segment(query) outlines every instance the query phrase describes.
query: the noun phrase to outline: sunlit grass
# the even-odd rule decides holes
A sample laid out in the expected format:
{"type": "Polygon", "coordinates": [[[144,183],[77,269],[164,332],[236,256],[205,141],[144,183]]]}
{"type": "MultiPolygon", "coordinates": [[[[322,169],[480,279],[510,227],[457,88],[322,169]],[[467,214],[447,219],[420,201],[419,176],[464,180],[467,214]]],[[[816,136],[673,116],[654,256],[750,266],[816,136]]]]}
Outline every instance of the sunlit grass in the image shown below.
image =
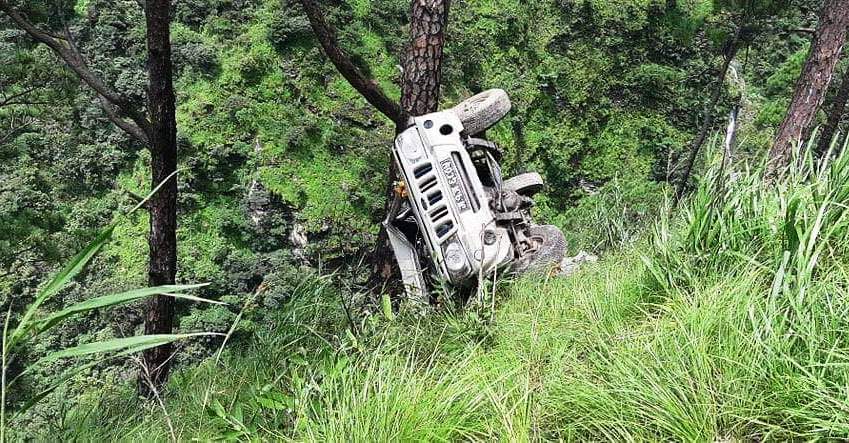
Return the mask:
{"type": "MultiPolygon", "coordinates": [[[[261,330],[256,337],[229,350],[221,362],[184,370],[171,383],[167,408],[183,439],[210,439],[222,436],[307,441],[601,440],[614,441],[661,440],[688,441],[849,438],[849,364],[849,297],[849,269],[844,255],[849,198],[849,156],[841,155],[825,169],[804,155],[785,181],[767,187],[756,170],[718,182],[719,171],[708,176],[695,196],[671,220],[661,217],[651,238],[611,255],[567,278],[528,278],[501,285],[494,314],[482,306],[426,318],[370,316],[349,332],[332,287],[318,286],[295,296],[281,312],[281,321],[261,330]]],[[[168,439],[161,411],[127,408],[126,393],[116,392],[85,420],[69,420],[86,439],[168,439]]]]}

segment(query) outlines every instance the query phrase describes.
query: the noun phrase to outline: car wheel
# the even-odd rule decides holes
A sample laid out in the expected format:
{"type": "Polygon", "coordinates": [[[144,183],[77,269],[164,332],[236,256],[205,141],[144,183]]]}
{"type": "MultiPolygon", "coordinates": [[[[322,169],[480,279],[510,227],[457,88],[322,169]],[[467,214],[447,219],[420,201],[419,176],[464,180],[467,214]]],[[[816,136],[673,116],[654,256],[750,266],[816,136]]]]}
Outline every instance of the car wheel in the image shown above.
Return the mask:
{"type": "Polygon", "coordinates": [[[543,187],[543,180],[540,174],[533,172],[528,173],[524,173],[513,177],[504,181],[502,185],[503,189],[511,190],[521,195],[532,196],[539,192],[543,187]]]}
{"type": "Polygon", "coordinates": [[[491,89],[475,95],[465,100],[457,105],[452,109],[461,121],[468,135],[473,135],[481,133],[492,126],[500,120],[509,112],[511,105],[508,95],[503,89],[491,89]]]}
{"type": "Polygon", "coordinates": [[[555,226],[551,225],[535,225],[530,228],[529,237],[537,244],[536,251],[527,255],[520,260],[514,270],[518,273],[535,272],[547,272],[560,265],[565,255],[566,249],[566,240],[561,230],[555,226]]]}

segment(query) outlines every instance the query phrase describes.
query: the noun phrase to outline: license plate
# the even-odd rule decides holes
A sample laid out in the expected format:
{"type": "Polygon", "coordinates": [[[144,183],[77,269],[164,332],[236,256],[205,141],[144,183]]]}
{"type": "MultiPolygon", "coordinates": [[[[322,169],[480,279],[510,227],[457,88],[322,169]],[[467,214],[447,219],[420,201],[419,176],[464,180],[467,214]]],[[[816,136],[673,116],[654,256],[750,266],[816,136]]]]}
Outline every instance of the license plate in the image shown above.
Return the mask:
{"type": "Polygon", "coordinates": [[[468,200],[462,183],[459,176],[455,165],[452,159],[445,159],[440,162],[442,170],[449,186],[452,197],[460,211],[464,211],[470,208],[468,200]]]}

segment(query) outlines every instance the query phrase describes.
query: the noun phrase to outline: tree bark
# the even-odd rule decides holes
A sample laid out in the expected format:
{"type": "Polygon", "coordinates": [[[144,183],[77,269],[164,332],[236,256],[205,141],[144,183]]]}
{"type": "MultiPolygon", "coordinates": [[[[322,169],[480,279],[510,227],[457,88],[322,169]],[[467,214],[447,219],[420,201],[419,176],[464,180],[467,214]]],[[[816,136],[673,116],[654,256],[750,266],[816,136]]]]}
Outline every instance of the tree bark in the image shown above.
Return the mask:
{"type": "MultiPolygon", "coordinates": [[[[847,69],[843,76],[840,87],[836,95],[829,114],[827,122],[820,135],[817,148],[817,154],[821,157],[827,153],[830,147],[833,138],[837,132],[837,128],[845,112],[846,103],[849,98],[849,69],[847,69]]],[[[841,140],[837,140],[837,149],[842,148],[841,140]]]]}
{"type": "MultiPolygon", "coordinates": [[[[175,175],[177,160],[175,97],[172,81],[172,72],[170,34],[170,0],[147,0],[145,10],[147,30],[148,68],[148,111],[152,130],[150,136],[151,168],[151,186],[155,187],[167,179],[167,183],[148,201],[149,217],[149,282],[151,286],[167,285],[175,282],[177,255],[176,232],[177,180],[175,175]]],[[[168,376],[172,348],[170,344],[144,351],[143,359],[147,372],[139,381],[139,391],[144,395],[152,395],[150,383],[157,388],[163,385],[168,376]]],[[[158,295],[148,301],[145,323],[145,334],[163,334],[172,332],[173,324],[174,298],[162,295],[158,295]]]]}
{"type": "MultiPolygon", "coordinates": [[[[0,0],[0,10],[33,39],[50,47],[82,81],[96,93],[106,114],[114,124],[147,146],[151,154],[151,173],[152,189],[171,177],[147,203],[150,221],[148,278],[151,286],[174,284],[176,271],[176,222],[177,182],[174,174],[177,164],[175,104],[175,97],[173,88],[170,37],[170,0],[147,0],[145,8],[148,55],[148,78],[147,117],[137,110],[143,107],[138,103],[134,103],[108,85],[90,69],[68,33],[62,36],[38,28],[4,0],[0,0]]],[[[165,345],[144,352],[145,373],[140,376],[139,390],[141,394],[149,396],[167,380],[172,346],[165,345]]],[[[172,332],[174,307],[173,298],[161,295],[148,301],[145,323],[145,334],[163,334],[172,332]]]]}
{"type": "Polygon", "coordinates": [[[722,93],[729,65],[736,55],[739,45],[742,29],[740,25],[736,30],[730,42],[726,47],[725,56],[710,100],[706,106],[703,113],[703,123],[697,136],[692,142],[689,149],[689,155],[685,164],[683,173],[678,184],[676,191],[676,196],[680,199],[686,190],[691,172],[699,151],[705,140],[709,131],[713,124],[714,112],[722,93]]]}
{"type": "Polygon", "coordinates": [[[411,116],[416,116],[437,111],[440,92],[444,42],[444,33],[447,25],[449,6],[449,0],[413,0],[411,4],[410,21],[410,41],[403,64],[404,69],[402,83],[401,107],[404,113],[411,116]]]}
{"type": "MultiPolygon", "coordinates": [[[[402,117],[396,127],[396,132],[402,131],[407,117],[421,115],[437,111],[439,102],[444,43],[444,35],[448,20],[450,0],[412,0],[410,14],[410,42],[404,58],[403,69],[401,105],[402,117]]],[[[400,293],[400,286],[391,283],[400,280],[400,272],[390,243],[385,228],[381,225],[373,258],[370,285],[378,290],[387,290],[391,293],[400,293]]],[[[383,213],[388,213],[391,207],[398,204],[400,198],[394,191],[394,183],[398,178],[394,161],[390,158],[390,168],[385,192],[386,200],[383,213]]]]}
{"type": "Polygon", "coordinates": [[[793,97],[784,120],[779,128],[769,155],[766,179],[773,179],[782,174],[790,162],[793,144],[800,142],[813,123],[816,113],[823,101],[844,43],[849,22],[849,0],[826,0],[821,10],[809,53],[801,74],[796,84],[793,97]]]}

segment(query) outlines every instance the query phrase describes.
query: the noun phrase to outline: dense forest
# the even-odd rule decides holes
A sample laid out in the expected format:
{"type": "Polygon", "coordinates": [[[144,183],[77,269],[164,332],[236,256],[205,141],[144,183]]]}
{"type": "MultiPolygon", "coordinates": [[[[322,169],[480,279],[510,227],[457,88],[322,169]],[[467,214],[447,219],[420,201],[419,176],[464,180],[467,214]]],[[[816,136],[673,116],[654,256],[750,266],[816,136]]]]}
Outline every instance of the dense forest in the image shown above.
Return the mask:
{"type": "Polygon", "coordinates": [[[625,440],[746,441],[849,438],[847,399],[849,348],[849,254],[849,157],[846,147],[849,60],[843,47],[849,21],[848,0],[75,0],[0,0],[0,308],[4,315],[0,440],[295,440],[299,441],[536,440],[625,440]],[[540,172],[546,187],[534,197],[534,218],[563,230],[569,256],[594,257],[568,276],[539,274],[483,280],[469,299],[446,292],[424,313],[406,308],[381,225],[394,194],[390,150],[404,119],[446,108],[491,87],[508,91],[513,110],[485,136],[502,147],[504,173],[540,172]]]}

